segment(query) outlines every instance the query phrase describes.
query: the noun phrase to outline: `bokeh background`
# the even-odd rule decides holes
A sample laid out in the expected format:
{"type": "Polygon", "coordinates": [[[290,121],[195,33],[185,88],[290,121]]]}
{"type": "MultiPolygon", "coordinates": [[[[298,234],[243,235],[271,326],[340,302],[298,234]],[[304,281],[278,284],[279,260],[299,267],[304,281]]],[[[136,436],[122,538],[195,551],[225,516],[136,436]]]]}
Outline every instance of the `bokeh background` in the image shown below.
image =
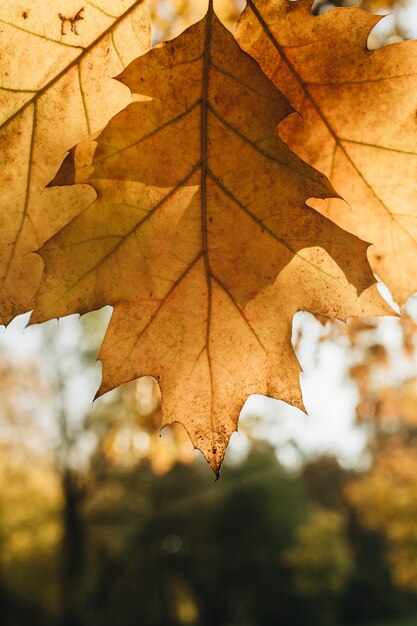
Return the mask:
{"type": "MultiPolygon", "coordinates": [[[[415,626],[417,622],[417,301],[411,298],[401,319],[357,320],[347,325],[299,313],[294,320],[293,343],[304,369],[302,388],[309,416],[280,402],[258,396],[250,398],[242,412],[239,432],[233,435],[219,482],[179,426],[159,432],[159,387],[148,377],[124,386],[92,403],[100,378],[100,365],[94,362],[111,313],[110,308],[25,329],[27,315],[17,319],[0,334],[0,625],[5,626],[350,626],[415,626]]],[[[392,0],[370,0],[359,4],[366,10],[388,15],[370,35],[369,47],[388,45],[417,35],[417,0],[399,3],[392,0]]],[[[173,37],[205,13],[206,0],[151,0],[154,42],[173,37]]],[[[218,0],[216,9],[223,21],[232,29],[245,2],[218,0]]],[[[336,3],[317,2],[313,12],[329,11],[336,3]]]]}

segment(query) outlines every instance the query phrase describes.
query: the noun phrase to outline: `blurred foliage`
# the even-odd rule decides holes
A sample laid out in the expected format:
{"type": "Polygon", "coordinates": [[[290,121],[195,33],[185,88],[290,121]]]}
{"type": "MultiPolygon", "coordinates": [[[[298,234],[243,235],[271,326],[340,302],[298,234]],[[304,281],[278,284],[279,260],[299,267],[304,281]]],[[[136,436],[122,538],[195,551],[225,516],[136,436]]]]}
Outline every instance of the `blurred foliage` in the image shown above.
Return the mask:
{"type": "MultiPolygon", "coordinates": [[[[206,12],[208,3],[207,0],[149,0],[148,4],[153,22],[153,37],[154,41],[166,40],[177,36],[186,28],[197,21],[203,18],[206,12]]],[[[232,31],[245,4],[244,0],[214,0],[215,8],[216,12],[225,25],[232,31]]]]}
{"type": "Polygon", "coordinates": [[[59,573],[59,551],[62,535],[62,526],[60,516],[62,501],[60,490],[51,468],[47,466],[38,466],[29,471],[28,466],[24,467],[11,461],[3,460],[0,467],[0,573],[4,587],[4,593],[10,594],[16,603],[26,605],[29,614],[31,605],[35,605],[54,616],[59,615],[58,587],[59,573]],[[36,581],[36,595],[35,597],[33,579],[35,575],[36,581]]]}
{"type": "Polygon", "coordinates": [[[307,521],[296,529],[295,536],[295,545],[284,554],[285,559],[295,574],[295,585],[301,595],[329,597],[342,594],[346,588],[349,576],[353,568],[352,554],[345,535],[345,521],[340,513],[322,508],[316,508],[307,521]]]}
{"type": "Polygon", "coordinates": [[[367,476],[359,478],[349,486],[347,493],[352,503],[357,509],[364,524],[370,528],[383,532],[388,541],[393,580],[399,586],[417,591],[417,485],[416,481],[417,461],[417,453],[416,442],[411,449],[402,441],[389,438],[382,450],[377,454],[371,470],[367,476]]]}
{"type": "Polygon", "coordinates": [[[63,327],[51,324],[41,336],[51,357],[40,381],[35,361],[27,367],[24,384],[26,399],[17,393],[21,363],[8,362],[1,392],[4,397],[0,446],[4,452],[0,464],[0,623],[5,626],[105,626],[141,624],[148,626],[248,626],[332,626],[362,623],[364,619],[390,615],[398,617],[417,609],[417,597],[400,591],[391,581],[392,559],[384,528],[368,523],[350,491],[369,475],[357,476],[341,467],[335,458],[326,457],[306,462],[300,471],[290,471],[279,464],[274,448],[253,439],[250,451],[226,465],[222,479],[216,484],[210,470],[191,449],[181,429],[165,430],[160,438],[155,435],[159,422],[159,391],[153,379],[146,378],[125,386],[95,403],[75,408],[67,401],[75,383],[81,400],[80,371],[87,379],[104,324],[102,311],[83,318],[77,342],[63,327]]]}
{"type": "Polygon", "coordinates": [[[406,311],[403,317],[396,322],[397,337],[390,347],[378,321],[354,322],[348,329],[349,339],[356,353],[356,361],[350,369],[350,375],[356,383],[359,393],[357,420],[368,432],[368,448],[372,461],[369,470],[347,486],[346,493],[351,503],[356,509],[364,525],[382,533],[387,541],[393,581],[397,586],[417,592],[417,395],[416,322],[406,311]]]}

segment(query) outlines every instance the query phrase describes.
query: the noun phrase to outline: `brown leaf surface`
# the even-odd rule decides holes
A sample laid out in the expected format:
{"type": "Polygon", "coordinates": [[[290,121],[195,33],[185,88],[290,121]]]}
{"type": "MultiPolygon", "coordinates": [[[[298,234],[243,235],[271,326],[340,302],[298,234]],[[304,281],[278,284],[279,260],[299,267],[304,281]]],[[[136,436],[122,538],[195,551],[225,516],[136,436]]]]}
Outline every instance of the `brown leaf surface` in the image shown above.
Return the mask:
{"type": "MultiPolygon", "coordinates": [[[[99,358],[103,363],[103,380],[99,394],[144,374],[153,375],[161,384],[163,424],[181,421],[212,467],[218,472],[231,433],[236,429],[239,412],[248,395],[265,392],[302,407],[298,378],[300,369],[291,345],[292,314],[304,308],[342,317],[363,313],[381,314],[386,312],[366,260],[366,243],[345,232],[304,203],[310,198],[326,198],[334,194],[326,179],[295,156],[277,136],[276,126],[291,110],[287,102],[209,9],[208,16],[171,42],[160,45],[133,62],[118,78],[134,92],[134,102],[112,119],[90,150],[71,151],[54,183],[89,182],[97,192],[97,200],[40,249],[47,270],[33,322],[98,308],[111,303],[115,309],[99,358]]],[[[56,190],[63,198],[72,196],[79,185],[56,190]]]]}
{"type": "Polygon", "coordinates": [[[51,179],[62,161],[62,155],[77,142],[103,127],[113,115],[129,102],[129,90],[108,79],[119,72],[135,57],[150,47],[150,22],[144,0],[99,0],[82,4],[73,0],[62,0],[59,4],[54,0],[13,0],[0,2],[0,186],[1,190],[0,201],[0,323],[7,323],[16,315],[31,309],[42,276],[42,263],[38,256],[30,254],[91,201],[91,189],[80,190],[72,202],[61,204],[55,189],[42,190],[51,179]],[[80,15],[83,19],[74,20],[82,5],[84,9],[80,15]]]}
{"type": "Polygon", "coordinates": [[[288,98],[300,116],[292,116],[280,129],[280,135],[299,156],[328,176],[337,191],[349,203],[350,208],[334,200],[325,207],[314,205],[344,228],[375,244],[369,251],[371,267],[390,288],[396,300],[402,304],[417,288],[417,273],[415,269],[417,250],[417,41],[404,42],[373,51],[367,49],[367,36],[380,18],[358,9],[335,9],[316,17],[310,13],[311,0],[248,0],[247,7],[239,23],[236,36],[241,46],[256,59],[273,82],[288,98]]]}

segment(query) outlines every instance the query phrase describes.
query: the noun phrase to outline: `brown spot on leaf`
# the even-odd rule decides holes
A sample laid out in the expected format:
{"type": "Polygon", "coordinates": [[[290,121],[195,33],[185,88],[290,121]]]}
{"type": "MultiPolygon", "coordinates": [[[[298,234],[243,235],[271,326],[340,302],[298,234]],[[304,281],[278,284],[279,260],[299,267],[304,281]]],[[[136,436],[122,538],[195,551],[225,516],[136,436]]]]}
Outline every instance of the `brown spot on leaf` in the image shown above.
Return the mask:
{"type": "Polygon", "coordinates": [[[59,13],[58,12],[58,16],[61,21],[61,35],[63,36],[66,34],[65,29],[65,24],[67,21],[70,25],[70,29],[75,35],[79,35],[77,28],[77,22],[86,19],[81,15],[84,11],[84,6],[72,17],[66,17],[59,13]]]}

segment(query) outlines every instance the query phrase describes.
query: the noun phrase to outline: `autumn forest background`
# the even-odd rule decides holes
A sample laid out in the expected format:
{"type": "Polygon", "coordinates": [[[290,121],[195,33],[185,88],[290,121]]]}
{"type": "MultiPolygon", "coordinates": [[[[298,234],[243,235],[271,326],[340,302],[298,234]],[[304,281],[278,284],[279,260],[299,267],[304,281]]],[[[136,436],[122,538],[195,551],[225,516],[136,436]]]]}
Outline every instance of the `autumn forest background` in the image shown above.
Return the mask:
{"type": "MultiPolygon", "coordinates": [[[[298,313],[294,323],[293,343],[304,369],[302,384],[310,417],[277,401],[253,397],[242,412],[239,433],[234,435],[218,483],[204,459],[193,449],[181,425],[159,432],[159,388],[152,378],[144,378],[121,387],[91,404],[101,376],[95,360],[110,314],[108,309],[24,329],[26,316],[15,319],[0,337],[0,620],[1,626],[182,626],[415,626],[417,615],[417,299],[410,300],[402,318],[356,320],[347,325],[298,313]]],[[[370,35],[370,48],[417,36],[417,4],[370,0],[358,4],[370,12],[391,13],[370,35]]],[[[175,36],[204,13],[205,1],[151,0],[154,42],[175,36]]],[[[232,29],[244,2],[222,1],[216,6],[223,21],[232,29]]],[[[314,3],[314,12],[330,10],[336,3],[314,3]]],[[[359,5],[349,0],[337,6],[359,5]]]]}

